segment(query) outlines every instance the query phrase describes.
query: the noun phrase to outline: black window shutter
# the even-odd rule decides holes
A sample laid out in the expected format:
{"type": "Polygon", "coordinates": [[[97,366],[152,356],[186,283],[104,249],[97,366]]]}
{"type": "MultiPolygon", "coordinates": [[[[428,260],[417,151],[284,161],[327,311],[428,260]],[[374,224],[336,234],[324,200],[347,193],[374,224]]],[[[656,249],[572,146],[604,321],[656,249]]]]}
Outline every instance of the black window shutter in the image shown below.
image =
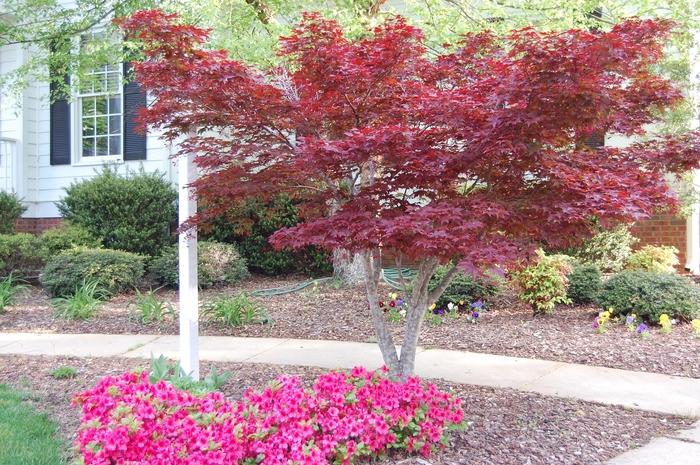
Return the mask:
{"type": "MultiPolygon", "coordinates": [[[[146,94],[135,80],[131,80],[124,85],[123,100],[124,123],[123,138],[123,158],[125,161],[134,160],[145,160],[147,157],[147,146],[146,135],[140,132],[136,132],[135,129],[138,125],[135,119],[138,114],[139,109],[146,106],[146,94]]],[[[128,63],[124,63],[124,76],[129,76],[130,67],[128,63]]]]}
{"type": "MultiPolygon", "coordinates": [[[[66,97],[62,95],[56,95],[60,93],[59,86],[54,80],[55,75],[52,70],[52,77],[50,85],[51,104],[50,105],[50,165],[66,165],[71,163],[71,108],[70,103],[66,97]]],[[[65,75],[64,79],[66,84],[70,84],[70,77],[65,75]]]]}

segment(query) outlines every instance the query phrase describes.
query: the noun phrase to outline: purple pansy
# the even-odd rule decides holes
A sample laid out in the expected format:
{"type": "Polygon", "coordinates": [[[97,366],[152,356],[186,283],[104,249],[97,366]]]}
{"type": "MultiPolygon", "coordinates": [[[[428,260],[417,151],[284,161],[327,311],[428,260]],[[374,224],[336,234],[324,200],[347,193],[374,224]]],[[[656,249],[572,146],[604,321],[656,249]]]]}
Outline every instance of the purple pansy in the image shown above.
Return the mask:
{"type": "Polygon", "coordinates": [[[641,334],[647,331],[648,327],[645,323],[642,323],[637,327],[636,332],[639,334],[641,334]]]}

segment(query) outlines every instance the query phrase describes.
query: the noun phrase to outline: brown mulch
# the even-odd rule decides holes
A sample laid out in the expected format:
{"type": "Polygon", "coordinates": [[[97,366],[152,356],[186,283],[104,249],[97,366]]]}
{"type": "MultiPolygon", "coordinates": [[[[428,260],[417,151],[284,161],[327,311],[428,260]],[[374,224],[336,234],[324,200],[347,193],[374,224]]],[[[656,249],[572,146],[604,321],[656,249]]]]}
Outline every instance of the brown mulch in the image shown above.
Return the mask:
{"type": "MultiPolygon", "coordinates": [[[[642,339],[619,324],[611,324],[607,334],[596,334],[590,326],[598,310],[591,307],[560,307],[551,315],[533,316],[532,311],[515,297],[505,294],[488,312],[483,312],[477,324],[471,324],[465,318],[447,319],[440,325],[423,324],[420,343],[426,347],[462,350],[587,364],[700,378],[700,340],[694,338],[689,324],[678,324],[670,334],[664,335],[652,328],[650,338],[642,339]]],[[[335,289],[329,286],[321,286],[294,293],[257,299],[265,306],[272,324],[227,327],[215,322],[203,320],[200,325],[201,335],[217,335],[342,340],[370,342],[375,340],[363,286],[335,289]]],[[[33,288],[16,305],[0,316],[0,332],[36,331],[61,333],[178,334],[178,323],[172,320],[140,325],[133,316],[133,295],[121,295],[104,304],[96,317],[88,321],[72,321],[54,318],[49,298],[38,288],[33,288]]],[[[203,302],[222,294],[232,294],[264,288],[288,286],[300,282],[303,278],[273,278],[255,277],[230,288],[210,290],[199,293],[203,302]]],[[[176,302],[177,295],[175,291],[161,290],[161,297],[176,302]]],[[[391,325],[399,343],[400,325],[391,325]]]]}
{"type": "MultiPolygon", "coordinates": [[[[641,446],[656,436],[669,434],[690,425],[693,420],[585,402],[544,396],[511,390],[439,382],[440,387],[450,391],[464,400],[467,418],[474,423],[467,431],[453,434],[451,447],[428,460],[433,465],[469,464],[474,465],[586,465],[601,464],[629,449],[641,446]]],[[[67,443],[72,442],[79,422],[79,411],[69,403],[73,395],[92,386],[101,377],[143,366],[144,361],[129,359],[102,359],[56,357],[0,356],[0,383],[6,383],[31,394],[30,400],[39,409],[46,412],[59,423],[61,433],[67,443]],[[75,379],[55,380],[49,374],[59,366],[73,366],[79,373],[75,379]]],[[[203,365],[204,372],[212,365],[219,371],[231,371],[233,375],[222,389],[230,399],[238,399],[247,387],[259,388],[279,374],[298,375],[308,382],[323,370],[292,366],[249,365],[229,363],[216,363],[203,365]]],[[[394,457],[383,464],[418,463],[414,458],[394,457]]]]}

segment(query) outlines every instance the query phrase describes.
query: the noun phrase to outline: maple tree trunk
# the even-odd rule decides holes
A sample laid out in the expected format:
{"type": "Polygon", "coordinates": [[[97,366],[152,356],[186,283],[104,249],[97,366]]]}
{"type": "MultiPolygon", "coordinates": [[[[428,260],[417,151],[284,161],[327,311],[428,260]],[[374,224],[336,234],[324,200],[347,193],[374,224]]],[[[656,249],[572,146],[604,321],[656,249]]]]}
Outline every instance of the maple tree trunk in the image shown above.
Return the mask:
{"type": "Polygon", "coordinates": [[[334,278],[346,285],[355,285],[363,282],[365,277],[365,270],[362,254],[353,254],[344,249],[335,249],[332,254],[333,272],[334,278]]]}
{"type": "Polygon", "coordinates": [[[379,251],[370,251],[369,250],[360,254],[365,273],[365,283],[368,301],[378,343],[382,356],[387,367],[392,375],[397,376],[400,374],[400,364],[397,351],[391,334],[388,329],[383,311],[379,307],[379,303],[378,286],[381,272],[379,255],[379,251]]]}

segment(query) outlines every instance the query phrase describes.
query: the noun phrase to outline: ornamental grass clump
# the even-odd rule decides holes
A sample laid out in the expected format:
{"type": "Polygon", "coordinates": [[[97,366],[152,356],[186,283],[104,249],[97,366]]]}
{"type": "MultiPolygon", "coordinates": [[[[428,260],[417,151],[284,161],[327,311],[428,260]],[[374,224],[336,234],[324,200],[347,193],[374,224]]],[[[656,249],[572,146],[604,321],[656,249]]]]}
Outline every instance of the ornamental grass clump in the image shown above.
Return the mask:
{"type": "Polygon", "coordinates": [[[377,458],[395,448],[426,456],[449,443],[448,431],[463,426],[464,418],[461,401],[416,377],[411,377],[405,382],[396,382],[387,377],[386,371],[369,371],[356,367],[350,373],[330,372],[319,377],[311,389],[305,389],[298,377],[281,376],[262,391],[248,390],[240,402],[228,402],[220,392],[211,392],[198,397],[164,381],[150,382],[147,373],[129,373],[116,377],[110,376],[101,380],[96,387],[76,396],[74,402],[82,407],[82,422],[77,441],[84,465],[99,465],[135,463],[142,465],[219,465],[223,464],[300,465],[349,464],[363,458],[377,458]]]}

